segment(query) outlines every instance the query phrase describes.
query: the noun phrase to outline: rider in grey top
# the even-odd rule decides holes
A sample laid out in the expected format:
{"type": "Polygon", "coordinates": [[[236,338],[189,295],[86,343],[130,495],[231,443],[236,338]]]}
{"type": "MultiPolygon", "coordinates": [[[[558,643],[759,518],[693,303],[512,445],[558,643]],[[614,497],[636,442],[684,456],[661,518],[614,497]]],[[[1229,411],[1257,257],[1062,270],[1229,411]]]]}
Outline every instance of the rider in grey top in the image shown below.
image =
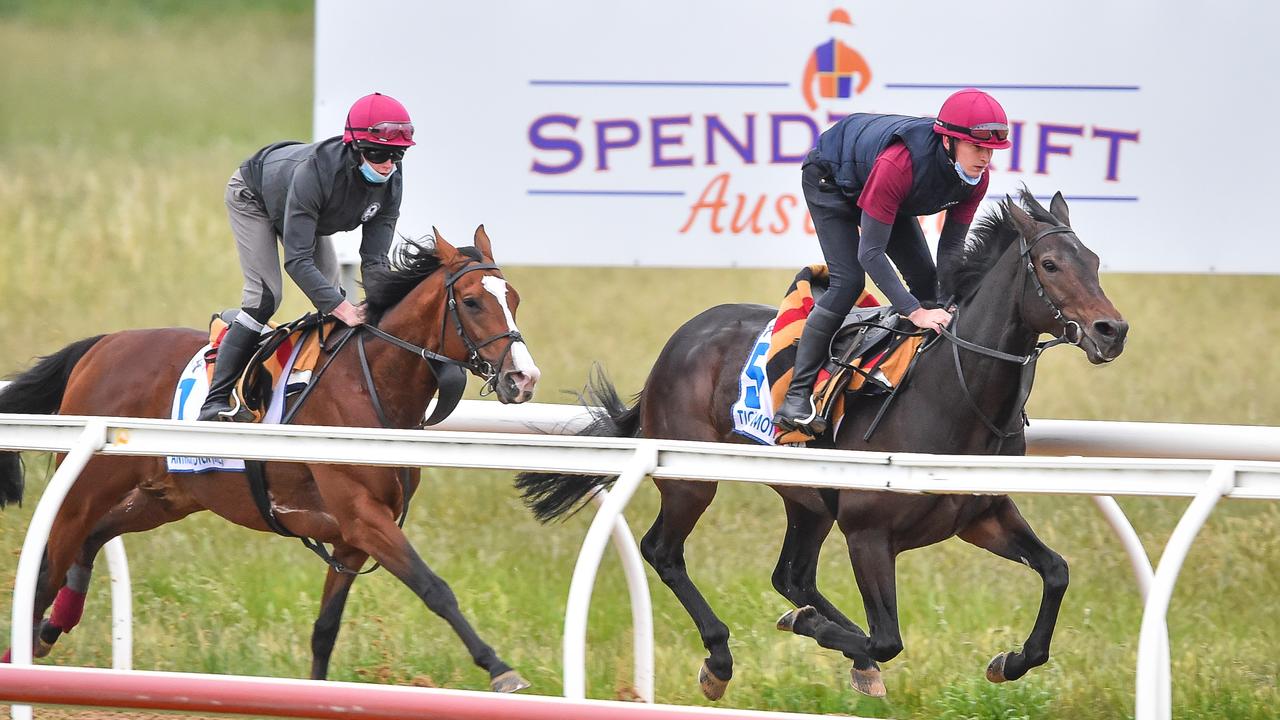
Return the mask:
{"type": "MultiPolygon", "coordinates": [[[[334,137],[320,142],[309,144],[286,142],[265,147],[244,162],[239,169],[245,187],[265,212],[284,249],[284,269],[317,309],[325,313],[331,312],[344,300],[339,289],[317,266],[315,258],[319,238],[362,226],[361,260],[363,266],[384,262],[398,217],[402,191],[402,177],[397,171],[383,184],[372,184],[361,175],[362,156],[352,145],[334,137]]],[[[245,308],[261,323],[271,316],[280,299],[263,294],[264,308],[245,308]]]]}
{"type": "Polygon", "coordinates": [[[377,93],[358,99],[348,113],[343,136],[308,144],[289,141],[265,146],[240,165],[228,183],[225,199],[244,277],[240,310],[224,313],[230,324],[219,345],[214,375],[199,420],[238,419],[246,414],[231,393],[255,348],[262,329],[280,304],[282,281],[277,244],[284,246],[284,269],[320,312],[330,314],[351,327],[363,323],[363,308],[351,304],[338,286],[338,266],[329,234],[364,226],[360,252],[363,268],[385,262],[399,214],[402,191],[400,162],[406,149],[413,145],[413,128],[406,109],[395,99],[377,93]]]}

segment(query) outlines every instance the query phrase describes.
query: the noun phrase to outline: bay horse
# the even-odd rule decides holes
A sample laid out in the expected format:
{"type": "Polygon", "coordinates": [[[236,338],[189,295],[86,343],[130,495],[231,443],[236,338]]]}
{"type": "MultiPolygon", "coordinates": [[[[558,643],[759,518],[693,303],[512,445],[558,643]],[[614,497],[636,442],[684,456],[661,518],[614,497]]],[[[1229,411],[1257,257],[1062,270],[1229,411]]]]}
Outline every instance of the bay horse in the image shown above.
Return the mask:
{"type": "MultiPolygon", "coordinates": [[[[1024,188],[1020,205],[1009,198],[977,223],[955,268],[943,268],[943,295],[956,298],[956,313],[946,335],[925,346],[870,439],[866,438],[881,403],[851,402],[834,438],[813,445],[853,450],[967,454],[1025,454],[1023,410],[1039,353],[1046,346],[1068,341],[1080,347],[1093,364],[1109,363],[1123,351],[1128,325],[1099,286],[1099,259],[1071,230],[1067,204],[1059,192],[1045,209],[1024,188]],[[1038,345],[1040,334],[1059,336],[1038,345]]],[[[886,694],[878,663],[893,659],[903,648],[897,613],[894,560],[898,554],[955,536],[1004,558],[1027,564],[1043,578],[1043,597],[1035,625],[1020,652],[1000,652],[986,668],[991,682],[1014,680],[1047,661],[1054,625],[1068,582],[1068,564],[1037,537],[1008,496],[917,495],[859,490],[825,490],[775,486],[785,505],[787,528],[771,584],[796,607],[778,620],[779,629],[813,638],[822,647],[838,650],[852,660],[851,679],[854,689],[877,698],[886,694]],[[866,613],[869,635],[820,594],[815,580],[820,547],[835,522],[843,533],[866,613]]],[[[733,431],[730,408],[739,396],[741,373],[749,353],[777,308],[751,304],[727,304],[708,309],[678,329],[658,356],[635,405],[628,407],[601,372],[589,380],[585,400],[602,408],[582,434],[721,442],[748,442],[733,431]]],[[[716,482],[656,478],[662,506],[641,543],[641,553],[690,614],[709,653],[698,672],[701,689],[710,700],[721,697],[734,672],[727,628],[689,577],[684,562],[684,542],[716,494],[716,482]]],[[[535,515],[544,521],[567,514],[599,487],[611,485],[615,477],[522,472],[516,482],[535,515]]]]}
{"type": "MultiPolygon", "coordinates": [[[[322,358],[311,392],[294,417],[296,424],[365,427],[418,428],[439,382],[425,358],[441,356],[483,378],[503,404],[529,401],[540,374],[514,322],[519,296],[494,262],[489,238],[481,225],[474,234],[474,247],[455,248],[436,232],[434,246],[409,241],[399,246],[388,265],[365,271],[367,327],[355,330],[357,340],[322,358]]],[[[358,569],[371,557],[405,584],[458,634],[475,663],[489,674],[491,689],[511,693],[529,684],[482,640],[463,615],[451,589],[419,556],[397,523],[420,479],[420,470],[348,465],[266,462],[276,521],[292,534],[332,544],[332,557],[312,637],[311,678],[325,679],[347,596],[358,569]]],[[[58,637],[79,622],[94,559],[105,542],[121,534],[147,531],[205,509],[256,531],[270,531],[242,475],[234,473],[168,473],[164,457],[94,456],[86,466],[57,515],[44,556],[35,602],[35,655],[44,656],[58,637]]],[[[207,341],[208,333],[182,327],[123,331],[82,340],[42,359],[0,393],[0,412],[168,418],[180,372],[207,341]]],[[[0,453],[0,503],[21,500],[23,479],[17,452],[0,453]]]]}

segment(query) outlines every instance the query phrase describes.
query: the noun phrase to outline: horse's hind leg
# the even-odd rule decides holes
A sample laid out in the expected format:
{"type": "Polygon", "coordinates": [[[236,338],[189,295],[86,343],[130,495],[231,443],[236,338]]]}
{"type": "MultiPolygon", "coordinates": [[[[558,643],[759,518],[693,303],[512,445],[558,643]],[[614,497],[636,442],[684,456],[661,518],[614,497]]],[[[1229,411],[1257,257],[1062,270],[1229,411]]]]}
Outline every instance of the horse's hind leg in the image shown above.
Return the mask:
{"type": "Polygon", "coordinates": [[[716,494],[716,483],[677,480],[656,480],[661,495],[661,505],[658,516],[641,541],[641,553],[690,615],[709,654],[699,672],[699,682],[704,695],[713,701],[721,698],[733,673],[733,659],[728,646],[729,628],[716,615],[688,575],[684,557],[684,542],[716,494]]]}
{"type": "Polygon", "coordinates": [[[353,572],[339,572],[330,566],[326,577],[320,605],[320,612],[314,625],[311,643],[313,657],[311,679],[326,680],[331,655],[340,627],[340,623],[350,588],[357,576],[353,573],[359,570],[368,556],[365,552],[348,546],[336,545],[332,553],[335,559],[353,572]]]}
{"type": "MultiPolygon", "coordinates": [[[[50,649],[49,644],[41,639],[43,613],[54,602],[55,596],[66,582],[68,573],[91,527],[120,498],[127,492],[136,477],[140,461],[136,459],[95,457],[91,459],[77,481],[69,491],[53,522],[45,549],[35,591],[32,622],[34,631],[33,653],[37,658],[46,655],[50,649]]],[[[78,587],[87,583],[87,578],[77,575],[73,580],[78,587]]],[[[74,607],[63,612],[74,614],[74,607]]],[[[51,630],[47,632],[56,639],[56,634],[51,630]]],[[[8,660],[7,652],[0,660],[8,660]]]]}
{"type": "MultiPolygon", "coordinates": [[[[119,502],[108,509],[87,534],[76,550],[74,560],[67,557],[76,538],[69,528],[75,524],[60,514],[53,527],[43,560],[35,601],[35,633],[33,653],[36,657],[44,657],[63,633],[70,632],[81,620],[94,561],[102,546],[111,539],[125,533],[146,531],[186,516],[198,508],[180,506],[155,497],[135,488],[119,502]],[[41,621],[44,612],[52,604],[52,609],[48,618],[41,621]]],[[[72,517],[88,517],[103,501],[97,496],[87,509],[72,517]]],[[[93,481],[100,480],[100,476],[92,475],[93,481]]]]}
{"type": "Polygon", "coordinates": [[[1032,630],[1024,644],[1022,652],[1001,652],[989,664],[986,673],[988,680],[996,683],[1018,679],[1031,669],[1047,662],[1053,633],[1061,603],[1069,582],[1067,562],[1038,538],[1022,516],[1011,499],[1004,497],[990,511],[979,516],[958,534],[964,540],[1007,559],[1028,565],[1041,576],[1043,583],[1042,601],[1032,630]]]}
{"type": "Polygon", "coordinates": [[[96,524],[85,540],[74,563],[66,573],[66,579],[53,601],[49,617],[40,624],[39,641],[45,654],[63,633],[68,633],[80,622],[95,559],[103,546],[112,539],[127,533],[144,532],[185,517],[199,508],[193,506],[176,504],[135,488],[123,500],[112,507],[96,524]]]}

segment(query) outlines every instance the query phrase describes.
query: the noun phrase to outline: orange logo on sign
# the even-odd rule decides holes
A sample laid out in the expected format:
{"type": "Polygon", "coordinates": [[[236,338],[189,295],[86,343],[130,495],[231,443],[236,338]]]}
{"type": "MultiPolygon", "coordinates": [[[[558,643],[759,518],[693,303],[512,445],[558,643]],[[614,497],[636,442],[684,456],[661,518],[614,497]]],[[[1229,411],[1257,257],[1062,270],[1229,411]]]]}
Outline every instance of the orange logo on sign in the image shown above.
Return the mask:
{"type": "MultiPolygon", "coordinates": [[[[815,48],[809,57],[804,73],[802,84],[804,98],[810,110],[816,110],[818,105],[813,91],[816,83],[819,97],[831,99],[847,99],[864,91],[869,85],[871,78],[871,70],[865,58],[855,49],[836,37],[831,39],[815,48]],[[857,79],[856,88],[853,81],[856,75],[857,79]]],[[[853,23],[845,10],[838,8],[832,11],[828,19],[829,23],[838,26],[843,25],[852,27],[853,23]]]]}

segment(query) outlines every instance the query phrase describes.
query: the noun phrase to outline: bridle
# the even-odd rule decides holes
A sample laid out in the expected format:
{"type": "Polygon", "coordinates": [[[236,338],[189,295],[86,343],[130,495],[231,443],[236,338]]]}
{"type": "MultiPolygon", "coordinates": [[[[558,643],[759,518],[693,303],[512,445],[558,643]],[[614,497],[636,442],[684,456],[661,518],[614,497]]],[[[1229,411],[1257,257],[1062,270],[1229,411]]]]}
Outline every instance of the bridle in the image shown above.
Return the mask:
{"type": "MultiPolygon", "coordinates": [[[[999,438],[996,453],[1000,453],[1004,440],[1018,436],[1027,422],[1025,407],[1034,380],[1035,366],[1041,354],[1047,349],[1062,344],[1080,345],[1084,337],[1083,330],[1077,321],[1066,319],[1061,310],[1049,295],[1039,279],[1030,251],[1040,240],[1049,235],[1075,232],[1069,226],[1054,225],[1039,232],[1029,241],[1019,232],[1020,252],[1027,273],[1023,281],[1024,295],[1027,279],[1033,284],[1037,294],[1047,305],[1053,316],[1063,327],[1062,334],[1046,341],[1038,342],[1032,352],[1025,356],[1006,353],[965,340],[946,327],[939,328],[939,333],[951,343],[956,374],[965,399],[970,408],[990,431],[999,438]],[[1022,367],[1016,408],[1008,425],[1014,426],[1009,430],[1003,430],[984,414],[974,399],[966,383],[960,358],[960,348],[998,360],[1017,364],[1022,367]],[[1074,326],[1075,331],[1073,339],[1071,330],[1074,326]]],[[[951,325],[958,328],[959,312],[957,307],[951,325]]]]}
{"type": "MultiPolygon", "coordinates": [[[[471,263],[446,277],[445,281],[447,310],[453,318],[456,331],[468,350],[468,359],[463,365],[484,379],[485,383],[480,392],[482,397],[496,390],[498,367],[504,365],[515,343],[524,341],[522,335],[516,330],[509,329],[477,343],[464,331],[455,296],[454,285],[457,280],[467,273],[478,270],[499,269],[497,265],[492,263],[471,263]],[[511,338],[496,367],[480,356],[480,349],[504,338],[511,338]]],[[[446,323],[441,323],[440,347],[443,347],[446,323]]]]}
{"type": "MultiPolygon", "coordinates": [[[[373,325],[358,326],[374,336],[415,354],[432,363],[433,371],[437,363],[472,372],[486,381],[480,392],[483,397],[496,389],[498,370],[505,361],[515,343],[525,341],[517,330],[507,330],[476,343],[464,330],[457,304],[455,293],[455,282],[469,272],[498,268],[497,264],[473,262],[446,276],[445,282],[446,298],[446,311],[468,351],[467,360],[460,361],[426,349],[399,338],[373,325]],[[511,339],[497,367],[480,356],[480,350],[504,338],[511,339]]],[[[447,320],[441,323],[439,347],[444,347],[447,320]]]]}
{"type": "MultiPolygon", "coordinates": [[[[439,347],[443,348],[448,317],[452,317],[455,328],[468,350],[467,360],[460,361],[409,342],[370,324],[362,324],[351,329],[327,350],[328,358],[295,402],[293,412],[298,410],[321,376],[351,337],[356,337],[361,366],[376,414],[384,427],[391,427],[381,406],[365,351],[365,333],[369,334],[423,358],[428,364],[437,381],[438,399],[432,414],[421,425],[426,426],[437,424],[447,417],[457,405],[465,391],[467,370],[483,378],[482,396],[495,391],[498,378],[498,370],[506,361],[515,343],[524,341],[521,333],[512,329],[476,343],[465,331],[457,307],[454,285],[459,278],[472,271],[498,269],[498,265],[473,261],[445,277],[446,303],[446,317],[442,319],[439,347]],[[497,367],[480,356],[481,349],[503,338],[511,338],[497,367]]],[[[283,422],[287,423],[292,413],[283,422]]]]}
{"type": "Polygon", "coordinates": [[[1026,267],[1029,277],[1035,288],[1038,296],[1044,301],[1052,313],[1054,319],[1063,325],[1063,333],[1058,339],[1079,347],[1084,338],[1083,329],[1077,321],[1066,319],[1057,304],[1052,300],[1043,286],[1035,270],[1034,262],[1030,256],[1030,251],[1039,240],[1049,235],[1075,233],[1070,227],[1063,225],[1055,225],[1041,231],[1028,243],[1025,238],[1019,232],[1020,254],[1026,261],[1026,267]],[[1071,327],[1075,327],[1075,338],[1071,339],[1071,327]]]}

